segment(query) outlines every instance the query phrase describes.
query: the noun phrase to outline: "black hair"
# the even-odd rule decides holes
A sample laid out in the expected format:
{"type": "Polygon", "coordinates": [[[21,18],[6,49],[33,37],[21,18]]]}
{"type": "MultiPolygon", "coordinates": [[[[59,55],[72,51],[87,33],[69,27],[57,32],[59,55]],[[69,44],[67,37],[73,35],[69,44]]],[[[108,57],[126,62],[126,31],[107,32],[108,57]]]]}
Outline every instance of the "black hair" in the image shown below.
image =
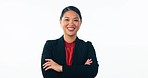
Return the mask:
{"type": "Polygon", "coordinates": [[[62,11],[60,18],[60,20],[61,20],[65,12],[69,11],[70,10],[74,11],[75,12],[79,15],[81,22],[82,20],[82,18],[80,10],[76,7],[74,6],[69,6],[65,7],[62,11]]]}

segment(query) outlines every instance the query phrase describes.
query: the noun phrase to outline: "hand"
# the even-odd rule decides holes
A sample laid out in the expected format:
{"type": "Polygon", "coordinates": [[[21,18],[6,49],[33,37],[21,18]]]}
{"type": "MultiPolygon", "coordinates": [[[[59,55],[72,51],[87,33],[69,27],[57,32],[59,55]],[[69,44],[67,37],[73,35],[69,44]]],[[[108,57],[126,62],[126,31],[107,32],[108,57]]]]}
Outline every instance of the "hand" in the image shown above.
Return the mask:
{"type": "Polygon", "coordinates": [[[55,62],[51,59],[45,59],[46,62],[47,60],[47,62],[43,64],[43,69],[45,69],[45,71],[52,69],[58,72],[62,72],[62,66],[55,62]]]}
{"type": "Polygon", "coordinates": [[[87,62],[86,60],[85,65],[91,65],[92,61],[93,63],[92,59],[87,59],[87,62]]]}

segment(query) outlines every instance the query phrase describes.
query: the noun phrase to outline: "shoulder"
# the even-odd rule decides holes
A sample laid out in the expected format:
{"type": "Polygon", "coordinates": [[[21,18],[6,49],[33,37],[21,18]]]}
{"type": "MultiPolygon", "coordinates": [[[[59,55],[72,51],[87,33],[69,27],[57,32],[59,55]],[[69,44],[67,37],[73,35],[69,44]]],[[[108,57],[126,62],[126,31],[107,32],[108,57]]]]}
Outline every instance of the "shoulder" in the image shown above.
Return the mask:
{"type": "Polygon", "coordinates": [[[57,42],[57,40],[46,40],[46,43],[53,43],[57,42]]]}
{"type": "Polygon", "coordinates": [[[91,41],[87,41],[79,38],[77,36],[77,40],[82,43],[91,43],[91,41]]]}
{"type": "Polygon", "coordinates": [[[63,44],[64,40],[63,37],[61,37],[56,39],[50,40],[46,40],[46,44],[53,45],[54,46],[59,44],[63,44]]]}
{"type": "Polygon", "coordinates": [[[57,43],[59,39],[55,39],[53,40],[46,40],[46,44],[52,44],[52,45],[57,43]]]}
{"type": "Polygon", "coordinates": [[[92,45],[92,42],[90,41],[85,41],[81,39],[77,38],[79,39],[77,39],[79,43],[87,45],[92,45]]]}

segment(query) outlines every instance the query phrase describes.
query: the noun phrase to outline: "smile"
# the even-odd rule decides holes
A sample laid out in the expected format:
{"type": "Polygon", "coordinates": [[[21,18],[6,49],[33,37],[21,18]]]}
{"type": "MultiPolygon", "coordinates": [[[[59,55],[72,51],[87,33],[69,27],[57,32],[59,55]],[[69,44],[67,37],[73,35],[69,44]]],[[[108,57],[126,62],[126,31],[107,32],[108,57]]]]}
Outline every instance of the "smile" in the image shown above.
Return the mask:
{"type": "Polygon", "coordinates": [[[75,30],[75,28],[71,27],[66,28],[71,31],[75,30]]]}

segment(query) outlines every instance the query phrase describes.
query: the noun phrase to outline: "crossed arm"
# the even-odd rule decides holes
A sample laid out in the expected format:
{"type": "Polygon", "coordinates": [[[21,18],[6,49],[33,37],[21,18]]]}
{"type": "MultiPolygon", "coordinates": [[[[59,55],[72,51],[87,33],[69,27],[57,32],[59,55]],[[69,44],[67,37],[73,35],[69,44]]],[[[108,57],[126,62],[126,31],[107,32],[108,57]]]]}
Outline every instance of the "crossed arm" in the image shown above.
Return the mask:
{"type": "Polygon", "coordinates": [[[45,78],[93,78],[97,75],[99,63],[98,65],[97,60],[95,53],[95,51],[92,45],[90,43],[89,45],[88,55],[87,57],[91,59],[86,59],[86,62],[85,60],[84,65],[71,65],[73,66],[61,65],[59,64],[50,57],[52,57],[52,53],[48,52],[52,50],[51,46],[52,47],[49,43],[46,43],[43,51],[41,62],[42,73],[44,77],[45,78]],[[48,58],[50,59],[47,59],[48,58]]]}
{"type": "MultiPolygon", "coordinates": [[[[42,65],[44,70],[46,71],[52,69],[58,72],[62,72],[63,71],[62,66],[63,65],[60,65],[51,59],[45,59],[46,62],[42,65]]],[[[92,59],[87,59],[87,62],[86,60],[85,65],[91,65],[92,61],[93,63],[92,59]]]]}

